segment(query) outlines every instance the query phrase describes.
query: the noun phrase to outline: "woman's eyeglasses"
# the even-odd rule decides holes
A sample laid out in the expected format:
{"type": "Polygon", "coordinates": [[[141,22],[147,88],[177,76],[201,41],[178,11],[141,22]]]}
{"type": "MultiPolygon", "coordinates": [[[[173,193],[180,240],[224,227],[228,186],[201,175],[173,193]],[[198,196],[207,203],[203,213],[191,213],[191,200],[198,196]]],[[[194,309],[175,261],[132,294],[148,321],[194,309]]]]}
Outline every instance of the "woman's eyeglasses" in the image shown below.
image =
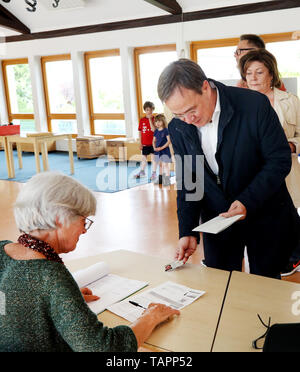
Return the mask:
{"type": "Polygon", "coordinates": [[[94,221],[88,218],[85,218],[85,222],[84,227],[86,231],[91,227],[94,222],[94,221]]]}
{"type": "Polygon", "coordinates": [[[265,340],[265,338],[268,332],[271,325],[271,317],[269,317],[268,324],[265,324],[261,318],[259,314],[257,314],[258,317],[260,321],[266,328],[266,329],[265,333],[253,341],[252,342],[252,347],[255,349],[263,349],[264,344],[265,340]]]}

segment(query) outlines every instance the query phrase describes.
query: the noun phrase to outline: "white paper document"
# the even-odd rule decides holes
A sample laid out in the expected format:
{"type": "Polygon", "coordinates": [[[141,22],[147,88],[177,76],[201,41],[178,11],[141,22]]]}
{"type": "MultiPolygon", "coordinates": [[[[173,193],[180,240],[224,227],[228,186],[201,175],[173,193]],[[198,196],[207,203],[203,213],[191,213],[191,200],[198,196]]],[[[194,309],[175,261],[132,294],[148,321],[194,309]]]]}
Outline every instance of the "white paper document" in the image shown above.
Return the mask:
{"type": "Polygon", "coordinates": [[[235,216],[226,218],[221,216],[218,216],[200,225],[194,229],[192,230],[198,232],[202,232],[216,234],[224,230],[240,219],[240,218],[244,216],[245,215],[240,214],[235,216]]]}
{"type": "Polygon", "coordinates": [[[161,303],[171,307],[177,310],[180,310],[187,306],[206,293],[204,291],[193,289],[187,287],[170,281],[168,281],[156,287],[143,292],[113,305],[107,307],[108,310],[126,319],[131,322],[133,322],[141,316],[145,308],[147,308],[150,303],[161,303]],[[128,301],[132,301],[144,307],[144,308],[132,304],[128,301]]]}
{"type": "Polygon", "coordinates": [[[106,309],[108,306],[125,298],[148,285],[148,283],[123,277],[108,273],[111,271],[105,262],[100,262],[87,268],[73,273],[74,278],[80,288],[87,287],[92,291],[94,295],[95,295],[101,298],[95,302],[88,303],[89,308],[95,313],[98,314],[106,309]]]}

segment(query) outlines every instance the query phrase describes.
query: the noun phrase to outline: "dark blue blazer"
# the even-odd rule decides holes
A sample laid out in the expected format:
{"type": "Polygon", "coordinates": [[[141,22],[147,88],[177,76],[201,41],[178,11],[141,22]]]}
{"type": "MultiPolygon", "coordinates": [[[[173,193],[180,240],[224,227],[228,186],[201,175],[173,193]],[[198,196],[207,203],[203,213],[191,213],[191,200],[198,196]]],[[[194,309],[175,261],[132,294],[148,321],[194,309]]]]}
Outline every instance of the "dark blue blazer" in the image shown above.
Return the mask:
{"type": "Polygon", "coordinates": [[[178,119],[173,119],[168,128],[175,155],[181,165],[177,170],[177,181],[178,185],[177,200],[179,227],[179,236],[198,235],[191,230],[199,225],[200,215],[203,222],[227,211],[233,201],[238,200],[245,205],[247,212],[246,224],[252,220],[251,227],[256,223],[263,223],[271,218],[281,219],[283,224],[289,224],[291,235],[300,230],[300,220],[286,187],[285,180],[291,168],[291,152],[285,135],[277,115],[266,96],[257,92],[246,89],[226,86],[218,82],[211,80],[218,89],[220,98],[221,112],[219,121],[217,151],[215,156],[219,167],[219,177],[215,176],[205,160],[204,165],[204,190],[203,197],[196,200],[189,200],[189,196],[193,195],[203,182],[203,174],[196,169],[196,157],[203,154],[197,128],[178,119]],[[194,190],[188,190],[185,186],[187,177],[192,178],[196,185],[194,190]],[[189,160],[184,160],[186,155],[190,155],[189,160]]]}

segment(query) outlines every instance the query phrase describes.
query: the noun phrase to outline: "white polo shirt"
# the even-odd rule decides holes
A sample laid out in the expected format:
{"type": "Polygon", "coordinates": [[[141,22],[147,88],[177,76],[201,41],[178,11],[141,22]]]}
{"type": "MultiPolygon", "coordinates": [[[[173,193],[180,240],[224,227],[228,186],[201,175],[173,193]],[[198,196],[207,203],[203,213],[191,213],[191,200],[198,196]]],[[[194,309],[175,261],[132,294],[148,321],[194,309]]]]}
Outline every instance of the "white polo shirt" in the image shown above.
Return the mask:
{"type": "Polygon", "coordinates": [[[202,148],[206,159],[210,167],[216,176],[219,174],[219,168],[215,156],[217,148],[218,136],[218,128],[220,115],[221,111],[219,93],[216,87],[217,95],[217,99],[215,109],[212,117],[212,121],[200,128],[197,128],[199,132],[199,136],[202,148]]]}

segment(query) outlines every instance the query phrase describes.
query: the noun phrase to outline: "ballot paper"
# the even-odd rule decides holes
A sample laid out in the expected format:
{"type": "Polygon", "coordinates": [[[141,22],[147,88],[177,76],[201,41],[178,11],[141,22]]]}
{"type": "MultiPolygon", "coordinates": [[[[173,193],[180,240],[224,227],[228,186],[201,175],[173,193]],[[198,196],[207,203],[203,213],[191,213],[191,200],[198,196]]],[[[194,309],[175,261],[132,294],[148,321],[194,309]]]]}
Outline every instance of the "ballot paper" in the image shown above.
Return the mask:
{"type": "Polygon", "coordinates": [[[152,303],[159,303],[164,304],[178,310],[180,310],[189,305],[200,297],[205,294],[205,291],[190,288],[171,281],[168,281],[156,287],[143,292],[107,307],[108,310],[125,319],[131,322],[133,322],[139,318],[151,302],[152,303]],[[129,302],[131,301],[141,306],[136,306],[129,302]]]}
{"type": "Polygon", "coordinates": [[[230,226],[244,216],[244,215],[240,214],[235,216],[226,218],[221,216],[218,216],[200,225],[194,229],[192,230],[198,232],[202,232],[216,234],[224,230],[230,226]]]}
{"type": "Polygon", "coordinates": [[[99,300],[88,303],[89,308],[95,313],[98,314],[106,309],[110,305],[127,297],[148,285],[148,283],[146,282],[130,279],[116,275],[110,273],[110,267],[104,262],[99,262],[85,269],[73,273],[74,278],[80,288],[88,287],[93,293],[93,294],[101,298],[99,300]]]}

